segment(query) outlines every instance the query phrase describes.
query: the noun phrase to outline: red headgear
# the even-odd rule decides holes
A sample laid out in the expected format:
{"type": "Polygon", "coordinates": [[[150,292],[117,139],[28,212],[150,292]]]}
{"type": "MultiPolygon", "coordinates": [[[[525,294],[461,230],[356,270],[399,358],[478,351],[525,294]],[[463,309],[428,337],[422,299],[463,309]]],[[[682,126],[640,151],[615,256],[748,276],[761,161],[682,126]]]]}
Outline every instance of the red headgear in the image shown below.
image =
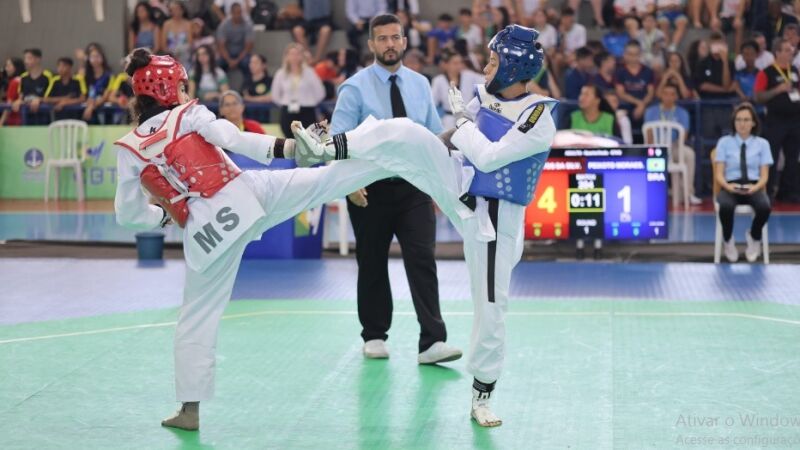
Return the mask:
{"type": "Polygon", "coordinates": [[[170,56],[160,56],[152,55],[148,65],[138,69],[134,72],[132,80],[133,91],[135,95],[146,95],[152,97],[162,106],[169,107],[179,103],[178,94],[179,87],[182,82],[188,83],[188,77],[185,69],[180,63],[170,56]]]}

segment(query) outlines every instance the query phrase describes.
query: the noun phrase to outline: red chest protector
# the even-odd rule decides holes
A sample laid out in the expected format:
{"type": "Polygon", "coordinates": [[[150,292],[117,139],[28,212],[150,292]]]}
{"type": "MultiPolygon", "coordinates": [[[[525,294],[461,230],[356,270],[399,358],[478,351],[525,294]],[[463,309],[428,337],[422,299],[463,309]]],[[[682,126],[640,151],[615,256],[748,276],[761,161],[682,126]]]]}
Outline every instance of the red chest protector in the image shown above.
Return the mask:
{"type": "Polygon", "coordinates": [[[195,131],[176,139],[183,114],[198,101],[194,100],[170,111],[161,127],[152,134],[143,137],[134,130],[115,143],[128,149],[141,159],[149,163],[142,171],[140,175],[142,186],[167,212],[179,226],[184,227],[189,215],[188,198],[193,197],[209,198],[242,172],[225,154],[222,150],[208,142],[195,131]]]}

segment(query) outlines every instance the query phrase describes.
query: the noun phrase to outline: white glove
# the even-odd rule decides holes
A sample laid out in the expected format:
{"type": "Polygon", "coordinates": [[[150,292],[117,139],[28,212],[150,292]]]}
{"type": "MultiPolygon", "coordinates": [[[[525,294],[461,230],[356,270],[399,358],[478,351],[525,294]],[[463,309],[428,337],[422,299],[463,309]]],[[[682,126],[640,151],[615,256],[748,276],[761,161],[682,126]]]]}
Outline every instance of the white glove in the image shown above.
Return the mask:
{"type": "Polygon", "coordinates": [[[462,95],[460,91],[453,81],[451,82],[448,91],[448,98],[452,113],[455,116],[456,120],[464,116],[464,112],[465,108],[464,101],[462,95]]]}

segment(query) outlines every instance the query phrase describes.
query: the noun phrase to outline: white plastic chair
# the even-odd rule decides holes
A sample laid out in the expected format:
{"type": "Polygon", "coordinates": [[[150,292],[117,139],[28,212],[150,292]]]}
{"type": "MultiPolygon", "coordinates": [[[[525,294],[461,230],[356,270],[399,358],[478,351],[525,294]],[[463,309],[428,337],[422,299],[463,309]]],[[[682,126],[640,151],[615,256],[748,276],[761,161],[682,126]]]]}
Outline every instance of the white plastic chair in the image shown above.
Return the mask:
{"type": "Polygon", "coordinates": [[[642,130],[646,144],[667,147],[668,171],[673,176],[672,191],[673,208],[678,205],[679,196],[677,195],[674,174],[680,174],[682,193],[680,197],[683,201],[684,208],[688,208],[690,204],[689,199],[689,191],[688,166],[685,160],[685,153],[680,149],[684,144],[686,135],[686,131],[681,125],[676,122],[670,121],[653,121],[644,124],[642,130]],[[677,158],[673,158],[672,152],[677,150],[677,158]],[[678,136],[677,140],[673,139],[676,132],[678,136]]]}
{"type": "MultiPolygon", "coordinates": [[[[349,254],[348,228],[349,222],[346,199],[339,199],[324,205],[329,209],[334,206],[336,206],[338,210],[338,229],[336,234],[338,235],[339,253],[340,255],[345,256],[349,254]]],[[[328,220],[323,230],[323,248],[327,248],[329,243],[331,242],[329,233],[327,232],[328,228],[327,224],[332,223],[328,220]]]]}
{"type": "Polygon", "coordinates": [[[55,190],[55,199],[59,197],[59,172],[66,167],[74,170],[77,183],[77,193],[78,201],[82,202],[85,200],[82,164],[85,160],[88,143],[88,126],[85,122],[77,120],[60,120],[51,123],[48,128],[50,149],[45,164],[45,179],[44,200],[48,201],[49,194],[50,172],[54,168],[55,190]]]}

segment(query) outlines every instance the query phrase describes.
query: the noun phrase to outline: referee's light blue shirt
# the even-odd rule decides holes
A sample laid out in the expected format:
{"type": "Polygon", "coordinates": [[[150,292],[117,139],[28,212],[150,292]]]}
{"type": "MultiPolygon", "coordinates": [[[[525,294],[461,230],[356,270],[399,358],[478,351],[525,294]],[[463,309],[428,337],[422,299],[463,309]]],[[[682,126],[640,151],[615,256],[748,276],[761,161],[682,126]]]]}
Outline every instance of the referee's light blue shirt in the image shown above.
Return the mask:
{"type": "Polygon", "coordinates": [[[744,141],[738,134],[725,136],[719,139],[716,148],[715,162],[721,162],[725,164],[724,176],[727,181],[733,181],[743,179],[740,160],[741,146],[743,142],[746,144],[746,158],[748,179],[752,181],[760,180],[760,166],[771,165],[774,163],[769,144],[766,139],[756,136],[750,136],[744,141]]]}
{"type": "MultiPolygon", "coordinates": [[[[393,118],[390,95],[390,76],[393,74],[376,62],[347,79],[339,88],[335,109],[331,121],[331,133],[336,134],[353,130],[370,115],[378,119],[388,119],[393,118]]],[[[442,125],[434,104],[429,82],[424,76],[401,65],[395,74],[398,75],[397,83],[401,93],[408,118],[422,125],[435,134],[442,132],[442,125]]]]}

